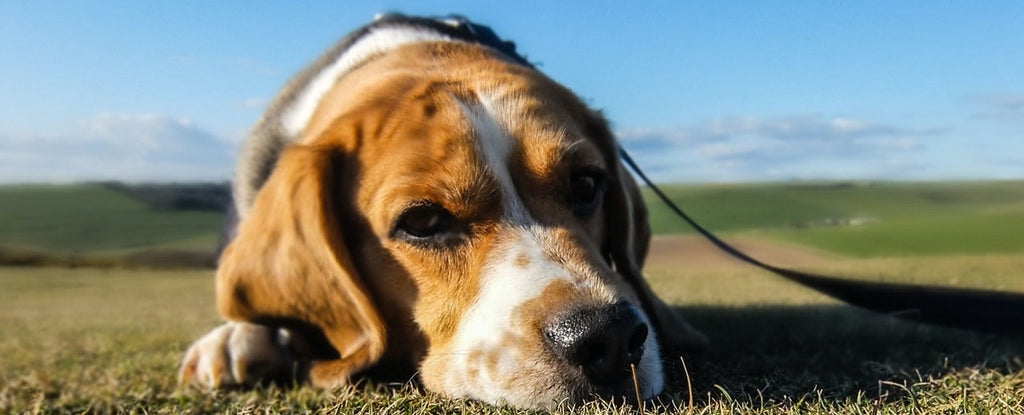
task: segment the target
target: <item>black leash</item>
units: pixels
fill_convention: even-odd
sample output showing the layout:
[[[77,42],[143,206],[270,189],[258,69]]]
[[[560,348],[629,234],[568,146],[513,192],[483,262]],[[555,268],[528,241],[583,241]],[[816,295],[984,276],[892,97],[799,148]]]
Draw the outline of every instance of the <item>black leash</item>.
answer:
[[[860,281],[813,274],[770,265],[748,255],[722,240],[700,225],[680,208],[648,178],[624,149],[620,147],[619,152],[622,159],[652,191],[676,214],[721,250],[742,261],[768,271],[832,297],[858,307],[903,318],[966,329],[1005,334],[1024,334],[1024,294],[986,290]]]

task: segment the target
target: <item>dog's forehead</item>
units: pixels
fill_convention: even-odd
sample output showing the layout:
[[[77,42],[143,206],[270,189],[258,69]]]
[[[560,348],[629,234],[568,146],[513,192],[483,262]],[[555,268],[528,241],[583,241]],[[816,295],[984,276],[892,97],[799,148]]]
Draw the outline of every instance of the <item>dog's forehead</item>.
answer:
[[[493,199],[525,191],[522,186],[534,186],[564,177],[573,164],[603,167],[604,155],[586,132],[580,106],[552,93],[538,79],[495,76],[479,79],[423,78],[413,81],[402,75],[391,79],[386,88],[404,87],[402,93],[393,90],[392,95],[402,98],[376,100],[376,107],[367,111],[372,117],[360,130],[365,134],[372,132],[376,136],[364,138],[380,143],[361,146],[360,151],[367,173],[364,177],[366,188],[373,189],[360,204],[391,211],[401,204],[401,199],[446,202],[457,215],[474,216],[472,210],[493,210],[496,203],[506,207],[508,203]]]
[[[513,165],[516,170],[541,177],[553,175],[554,169],[567,164],[603,164],[602,154],[593,141],[583,122],[585,116],[575,102],[567,101],[556,95],[545,94],[543,90],[533,89],[525,92],[505,87],[497,87],[477,91],[472,100],[460,103],[459,107],[471,126],[471,133],[481,154],[486,157],[489,164]]]

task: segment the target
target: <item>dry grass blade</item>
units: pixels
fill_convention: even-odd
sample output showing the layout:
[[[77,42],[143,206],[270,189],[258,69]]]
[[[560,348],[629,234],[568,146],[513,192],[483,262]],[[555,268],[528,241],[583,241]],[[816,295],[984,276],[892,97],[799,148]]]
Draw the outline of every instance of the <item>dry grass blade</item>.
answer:
[[[630,367],[637,404],[641,413],[644,412],[644,403],[640,392],[639,385],[636,368],[636,365],[631,363]]]
[[[685,361],[683,356],[678,356],[681,362],[685,377],[687,387],[688,399],[688,413],[693,413],[694,409],[694,402],[692,384],[689,372]]]

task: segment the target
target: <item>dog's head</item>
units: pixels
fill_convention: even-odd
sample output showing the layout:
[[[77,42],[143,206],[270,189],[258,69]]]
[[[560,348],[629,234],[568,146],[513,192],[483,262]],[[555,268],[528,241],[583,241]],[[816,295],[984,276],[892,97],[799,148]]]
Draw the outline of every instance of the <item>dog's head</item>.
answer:
[[[617,146],[605,121],[569,91],[534,70],[510,62],[486,47],[449,42],[402,46],[351,71],[326,93],[303,132],[302,143],[285,150],[240,226],[238,235],[224,254],[218,274],[218,303],[223,315],[233,319],[304,322],[321,330],[335,353],[330,361],[313,364],[312,381],[323,385],[343,382],[351,375],[378,365],[406,362],[416,365],[424,386],[441,394],[537,408],[599,396],[633,395],[633,366],[639,389],[646,398],[662,391],[664,380],[662,364],[666,349],[698,348],[704,339],[653,294],[640,273],[649,240],[646,212],[636,185],[618,160]]]

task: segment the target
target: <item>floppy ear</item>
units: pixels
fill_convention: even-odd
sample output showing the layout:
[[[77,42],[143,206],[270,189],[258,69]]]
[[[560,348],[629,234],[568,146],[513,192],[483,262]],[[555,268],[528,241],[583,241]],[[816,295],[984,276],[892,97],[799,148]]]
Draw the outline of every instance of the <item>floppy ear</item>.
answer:
[[[313,362],[309,376],[314,385],[328,387],[346,383],[349,376],[371,365],[381,357],[385,344],[385,328],[369,294],[357,274],[342,237],[341,221],[335,216],[339,209],[335,181],[341,156],[340,151],[331,147],[295,146],[284,151],[271,175],[257,196],[250,213],[239,226],[237,238],[225,249],[217,275],[217,302],[221,314],[228,319],[255,322],[288,321],[311,325],[319,329],[337,352],[336,359]]]
[[[617,272],[624,277],[639,295],[646,313],[652,321],[663,349],[689,352],[704,350],[708,342],[706,337],[690,325],[676,312],[656,296],[644,278],[641,271],[648,250],[651,234],[646,207],[639,189],[632,177],[619,159],[619,149],[604,120],[597,113],[592,130],[597,137],[602,137],[609,159],[611,180],[606,198],[606,236],[605,249]]]
[[[639,189],[631,176],[617,159],[616,161],[617,183],[609,190],[608,234],[616,236],[609,238],[609,253],[617,271],[625,277],[641,298],[644,308],[652,322],[663,349],[667,351],[695,352],[702,351],[708,344],[707,337],[695,329],[657,296],[643,277],[641,270],[648,250],[651,233],[646,208]]]

